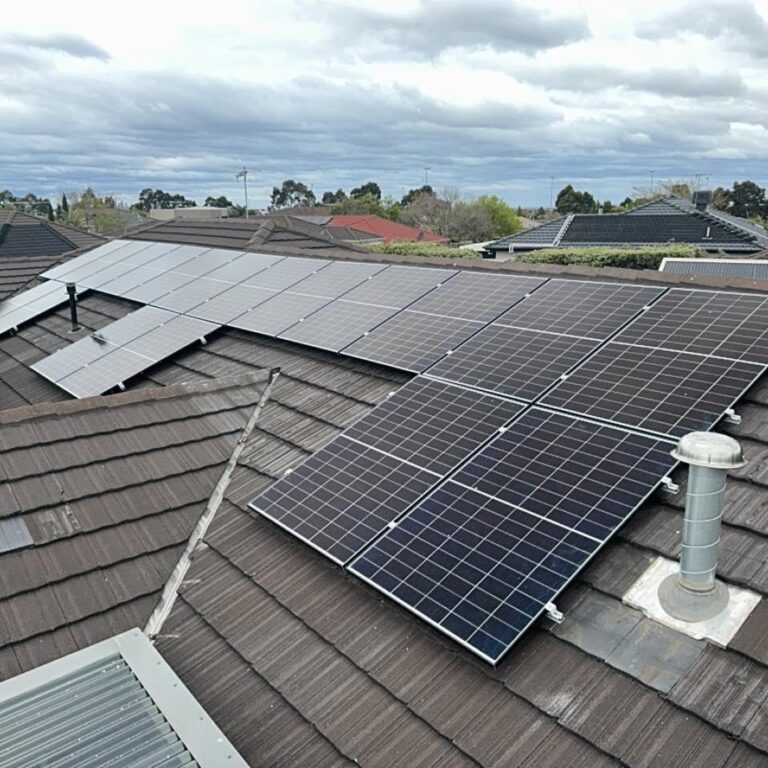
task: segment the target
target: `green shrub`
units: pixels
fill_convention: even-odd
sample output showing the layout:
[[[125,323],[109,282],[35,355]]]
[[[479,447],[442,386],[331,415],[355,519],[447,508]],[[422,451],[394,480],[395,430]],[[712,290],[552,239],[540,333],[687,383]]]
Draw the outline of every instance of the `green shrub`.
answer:
[[[617,248],[613,247],[551,248],[520,252],[517,261],[529,263],[576,264],[598,267],[613,267],[635,269],[658,269],[663,259],[667,257],[684,258],[693,258],[699,256],[712,257],[712,254],[702,254],[695,246],[689,245],[678,244],[668,245]]]
[[[470,251],[439,244],[399,240],[395,240],[388,243],[367,245],[367,249],[374,252],[419,257],[431,257],[451,259],[480,259],[480,254]]]

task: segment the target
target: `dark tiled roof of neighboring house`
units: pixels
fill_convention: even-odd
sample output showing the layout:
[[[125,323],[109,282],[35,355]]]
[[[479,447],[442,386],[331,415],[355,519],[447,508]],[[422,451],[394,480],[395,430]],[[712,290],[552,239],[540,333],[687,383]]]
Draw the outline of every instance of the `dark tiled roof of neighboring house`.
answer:
[[[330,227],[348,227],[375,235],[382,238],[386,243],[395,240],[409,240],[423,242],[447,242],[447,239],[431,232],[413,227],[374,215],[363,215],[349,214],[347,215],[334,215],[330,223]]]
[[[156,641],[159,650],[249,764],[262,766],[491,766],[756,768],[768,764],[768,604],[764,599],[726,650],[659,626],[622,602],[621,597],[657,553],[673,558],[678,551],[685,486],[682,472],[674,478],[683,487],[676,496],[654,496],[557,602],[566,615],[562,625],[542,621],[493,670],[276,527],[248,513],[247,503],[260,491],[369,410],[409,377],[387,369],[228,329],[213,335],[205,347],[194,347],[153,368],[132,383],[130,392],[90,402],[56,402],[9,411],[9,447],[22,440],[16,461],[0,463],[32,500],[48,492],[23,479],[49,468],[78,490],[75,499],[102,527],[21,551],[30,556],[98,534],[104,537],[93,555],[75,547],[61,579],[47,557],[21,569],[5,567],[18,552],[0,553],[0,579],[22,580],[10,598],[12,620],[31,635],[1,650],[5,675],[68,651],[90,636],[123,628],[128,605],[144,617],[158,592],[153,575],[181,545],[155,532],[130,537],[137,506],[159,523],[193,492],[192,509],[213,487],[189,489],[172,484],[189,462],[191,477],[221,463],[253,402],[224,406],[217,398],[242,394],[237,387],[198,391],[200,383],[281,367],[281,375],[233,474],[225,498],[193,560],[170,616]],[[768,597],[768,380],[764,376],[738,405],[743,423],[726,429],[742,442],[749,464],[729,475],[720,562],[720,576]],[[53,387],[44,382],[33,388],[29,364],[71,341],[66,312],[58,309],[0,340],[0,381],[0,406],[51,400]],[[115,604],[92,602],[108,593],[74,592],[79,578],[92,589],[94,557],[102,574],[115,567],[107,553],[126,559],[150,558],[151,578],[109,580]],[[131,310],[132,304],[92,293],[81,300],[81,320],[95,329]],[[562,273],[679,284],[678,275],[560,268]],[[122,464],[137,468],[131,479],[157,490],[140,505],[121,484],[129,472]],[[52,617],[30,628],[25,599],[45,602]],[[87,495],[84,487],[115,479],[116,487]],[[69,430],[85,446],[66,450]],[[725,288],[727,282],[704,278],[699,284]],[[148,421],[137,423],[123,413],[141,413]],[[33,447],[30,431],[43,442]],[[101,467],[121,467],[114,475]]]
[[[33,216],[17,212],[0,211],[0,300],[7,298],[25,287],[40,274],[61,260],[62,255],[77,249],[90,248],[104,242],[104,238]]]
[[[702,249],[732,252],[754,253],[762,247],[755,232],[736,224],[713,213],[699,211],[691,204],[680,206],[675,198],[653,201],[627,212],[618,214],[572,214],[532,229],[503,238],[489,245],[487,250],[497,252],[544,247],[632,246],[678,243],[695,245]]]
[[[261,250],[284,255],[316,255],[322,257],[342,257],[361,252],[357,247],[330,238],[322,226],[285,214],[267,216],[198,222],[171,220],[157,223],[128,233],[124,236],[130,239],[138,239],[257,251]]]

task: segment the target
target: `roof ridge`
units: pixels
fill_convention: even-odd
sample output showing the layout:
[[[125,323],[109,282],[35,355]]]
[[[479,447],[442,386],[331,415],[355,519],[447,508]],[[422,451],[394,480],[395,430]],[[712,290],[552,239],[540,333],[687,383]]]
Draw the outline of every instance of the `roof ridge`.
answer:
[[[100,409],[108,409],[130,404],[152,402],[199,394],[203,394],[265,382],[270,377],[270,371],[263,370],[255,373],[242,374],[194,382],[184,382],[165,387],[155,388],[142,388],[112,395],[102,395],[74,400],[69,400],[28,405],[0,412],[0,426],[55,415],[60,416]]]

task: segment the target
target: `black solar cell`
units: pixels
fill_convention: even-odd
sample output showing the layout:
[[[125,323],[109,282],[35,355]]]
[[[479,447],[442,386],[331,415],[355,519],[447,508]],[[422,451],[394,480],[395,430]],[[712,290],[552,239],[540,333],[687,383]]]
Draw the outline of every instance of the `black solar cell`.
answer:
[[[513,307],[496,320],[497,324],[599,339],[606,339],[664,291],[654,287],[564,280],[550,280],[526,299]]]
[[[489,391],[533,401],[595,348],[600,343],[593,340],[490,324],[429,369],[428,375]]]
[[[565,409],[577,413],[677,437],[681,437],[690,431],[709,430],[764,371],[764,366],[748,363],[652,348],[631,346],[611,342],[573,371],[570,375],[543,398],[541,404]]]
[[[513,401],[469,391],[457,386],[420,377],[416,377],[357,423],[345,431],[346,436],[429,470],[443,475],[448,473],[525,407]]]
[[[451,479],[601,541],[611,535],[655,488],[676,463],[669,452],[676,443],[538,408],[532,408],[526,412],[458,471]]]
[[[483,327],[483,323],[415,312],[410,310],[405,310],[396,314],[362,338],[342,350],[342,354],[364,359],[418,373],[425,370],[447,352],[455,348]]]
[[[448,480],[348,566],[352,571],[491,663],[496,663],[599,547],[599,542]]]
[[[437,475],[340,436],[330,445],[314,454],[306,461],[251,502],[251,507],[340,564],[350,559],[436,483],[440,480]]]
[[[768,365],[768,299],[760,295],[673,289],[633,322],[616,337],[616,341],[689,352],[713,355]]]

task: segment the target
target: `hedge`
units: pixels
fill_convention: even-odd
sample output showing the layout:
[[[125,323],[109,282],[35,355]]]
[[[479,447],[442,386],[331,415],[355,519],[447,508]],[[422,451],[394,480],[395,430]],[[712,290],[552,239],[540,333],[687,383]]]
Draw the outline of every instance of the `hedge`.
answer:
[[[612,247],[556,248],[540,249],[518,253],[517,261],[526,263],[577,264],[599,267],[612,267],[636,269],[658,269],[663,259],[668,257],[683,258],[692,258],[698,256],[712,257],[712,254],[703,254],[693,245],[674,244],[668,245],[616,248]]]
[[[440,257],[454,260],[459,258],[464,259],[480,259],[480,254],[470,251],[444,245],[400,240],[394,240],[388,243],[368,245],[364,246],[369,250],[375,252],[407,256],[426,257]]]

